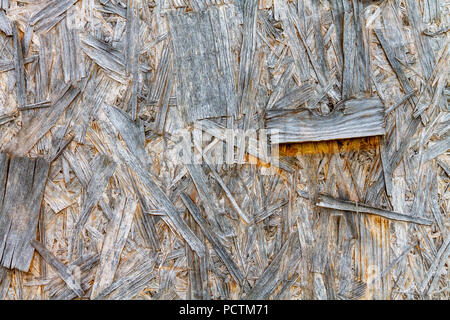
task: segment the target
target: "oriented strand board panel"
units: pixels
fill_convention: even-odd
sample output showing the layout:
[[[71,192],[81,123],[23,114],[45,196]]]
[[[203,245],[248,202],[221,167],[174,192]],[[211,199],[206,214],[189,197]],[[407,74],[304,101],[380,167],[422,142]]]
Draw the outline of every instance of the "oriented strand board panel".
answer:
[[[177,11],[168,13],[168,18],[174,53],[175,74],[177,86],[177,100],[179,107],[183,108],[188,120],[192,122],[198,119],[233,115],[236,109],[234,76],[231,67],[231,58],[229,48],[229,40],[226,17],[227,11],[225,7],[211,7],[204,11],[192,12]]]
[[[422,300],[449,300],[450,208],[449,43],[450,1],[437,0],[0,0],[0,151],[12,156],[0,155],[0,300],[78,299],[83,300],[116,299],[168,300],[177,299],[359,300],[363,299]],[[167,315],[180,311],[175,308],[166,310]]]
[[[34,158],[23,157],[10,159],[6,154],[0,153],[0,200],[1,205],[0,214],[0,258],[1,266],[11,269],[15,268],[19,270],[27,272],[30,266],[34,250],[29,242],[35,237],[38,218],[49,168],[49,163],[45,160],[41,158]]]

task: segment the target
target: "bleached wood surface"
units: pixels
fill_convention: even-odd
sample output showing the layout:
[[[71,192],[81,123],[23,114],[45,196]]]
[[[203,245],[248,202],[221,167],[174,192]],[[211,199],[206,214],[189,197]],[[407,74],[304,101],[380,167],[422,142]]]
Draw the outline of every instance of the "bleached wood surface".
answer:
[[[289,111],[282,110],[278,111],[269,111],[267,118],[267,128],[275,131],[271,136],[272,142],[283,143],[292,143],[352,138],[384,135],[384,110],[383,105],[378,97],[373,98],[355,99],[345,101],[341,107],[328,115],[323,115],[319,113],[314,114],[309,111]]]
[[[449,179],[450,175],[448,94],[450,4],[441,0],[226,0],[222,1],[189,0],[0,0],[0,299],[449,299]]]

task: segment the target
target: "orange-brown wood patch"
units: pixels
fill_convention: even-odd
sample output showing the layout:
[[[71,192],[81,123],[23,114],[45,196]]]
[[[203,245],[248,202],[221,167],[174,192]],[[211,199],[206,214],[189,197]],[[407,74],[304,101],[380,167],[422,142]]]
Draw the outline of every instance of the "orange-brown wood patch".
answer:
[[[372,136],[374,137],[369,137],[346,139],[318,142],[291,143],[287,144],[279,144],[279,152],[280,156],[295,156],[305,154],[323,154],[338,153],[350,151],[356,151],[371,150],[375,149],[379,146],[380,140],[379,136]]]

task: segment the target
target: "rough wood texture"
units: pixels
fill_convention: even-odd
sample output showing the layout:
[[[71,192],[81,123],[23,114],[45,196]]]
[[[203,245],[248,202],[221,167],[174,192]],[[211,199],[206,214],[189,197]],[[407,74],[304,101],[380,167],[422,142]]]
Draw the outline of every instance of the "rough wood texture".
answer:
[[[204,11],[186,13],[181,10],[177,12],[168,12],[169,27],[174,51],[175,73],[178,80],[177,85],[177,104],[185,113],[188,120],[193,121],[200,119],[223,116],[230,116],[235,114],[236,105],[234,87],[234,78],[231,67],[231,61],[226,23],[226,6],[208,8]]]
[[[394,299],[449,299],[449,194],[450,170],[449,147],[449,39],[450,9],[448,1],[432,0],[83,0],[0,0],[0,299]]]
[[[348,100],[343,103],[342,110],[337,109],[333,112],[326,116],[308,111],[303,111],[297,110],[293,112],[284,110],[270,111],[267,114],[267,129],[272,130],[275,132],[271,135],[272,143],[291,143],[317,141],[384,135],[384,107],[379,98],[377,97],[367,99],[356,99]]]
[[[367,213],[383,217],[389,219],[393,220],[410,222],[418,224],[428,225],[432,225],[432,220],[421,218],[399,213],[372,207],[364,204],[351,202],[333,198],[325,195],[320,195],[316,204],[316,205],[320,207],[333,209],[352,212],[359,213]]]
[[[12,269],[15,268],[19,270],[27,272],[30,266],[34,251],[31,246],[30,242],[35,236],[37,224],[49,168],[49,163],[45,160],[40,158],[36,159],[26,158],[14,158],[10,159],[8,155],[0,153],[0,202],[2,206],[0,210],[0,256],[1,266]]]

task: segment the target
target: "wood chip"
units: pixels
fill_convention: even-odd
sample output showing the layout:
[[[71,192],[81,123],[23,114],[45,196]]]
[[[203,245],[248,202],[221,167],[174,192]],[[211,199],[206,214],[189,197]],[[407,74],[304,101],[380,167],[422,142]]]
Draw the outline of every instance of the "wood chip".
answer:
[[[12,269],[15,268],[19,270],[27,272],[30,266],[34,250],[29,243],[35,236],[41,204],[49,168],[49,163],[41,158],[32,159],[27,157],[19,158],[10,158],[7,154],[1,153],[0,157],[1,197],[2,207],[0,213],[0,248],[1,266]]]

